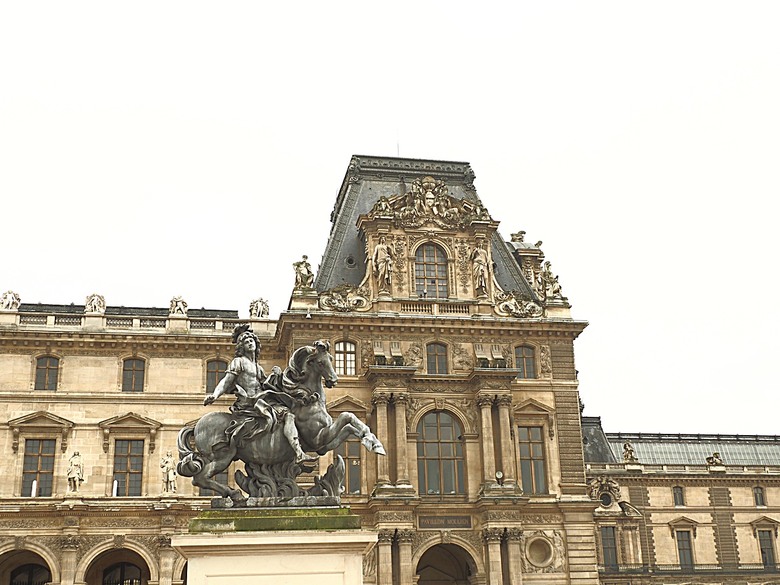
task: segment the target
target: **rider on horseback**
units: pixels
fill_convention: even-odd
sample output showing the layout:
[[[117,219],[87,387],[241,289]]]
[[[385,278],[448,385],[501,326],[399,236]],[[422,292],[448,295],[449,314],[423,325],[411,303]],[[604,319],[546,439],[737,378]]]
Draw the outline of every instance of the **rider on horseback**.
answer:
[[[212,393],[204,399],[204,405],[212,404],[221,394],[230,393],[236,395],[236,400],[231,407],[232,419],[225,431],[225,442],[232,445],[242,445],[257,435],[271,430],[276,423],[282,423],[284,435],[295,453],[295,462],[315,461],[318,457],[309,455],[302,450],[294,415],[291,410],[296,401],[303,402],[307,397],[303,390],[285,388],[281,383],[281,371],[276,365],[270,376],[266,376],[258,361],[260,346],[258,338],[247,324],[236,327],[233,333],[233,340],[236,345],[236,356],[229,365],[225,375]]]

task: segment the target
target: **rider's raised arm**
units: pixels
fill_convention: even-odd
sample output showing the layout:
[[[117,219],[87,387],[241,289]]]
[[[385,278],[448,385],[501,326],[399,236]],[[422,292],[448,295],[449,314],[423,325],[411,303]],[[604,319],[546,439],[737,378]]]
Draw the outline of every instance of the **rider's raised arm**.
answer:
[[[204,406],[208,405],[212,403],[223,394],[233,392],[235,389],[236,373],[228,370],[225,375],[216,386],[212,394],[207,395],[204,401]]]

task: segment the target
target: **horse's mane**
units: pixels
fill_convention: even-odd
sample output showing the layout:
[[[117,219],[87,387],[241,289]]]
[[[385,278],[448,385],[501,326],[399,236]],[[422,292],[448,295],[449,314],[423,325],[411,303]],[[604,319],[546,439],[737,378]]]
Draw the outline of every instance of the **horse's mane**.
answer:
[[[329,343],[326,341],[317,341],[312,345],[302,346],[294,351],[288,362],[288,367],[284,369],[282,380],[283,387],[289,389],[300,387],[300,382],[307,376],[306,366],[309,357],[322,347],[329,352]]]

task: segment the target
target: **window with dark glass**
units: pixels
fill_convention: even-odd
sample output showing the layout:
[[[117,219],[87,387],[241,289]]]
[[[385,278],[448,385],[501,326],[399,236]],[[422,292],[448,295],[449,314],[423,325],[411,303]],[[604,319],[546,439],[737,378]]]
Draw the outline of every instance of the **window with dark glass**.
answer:
[[[229,485],[229,477],[228,470],[225,470],[213,476],[212,479],[223,485]],[[207,488],[199,487],[199,496],[217,496],[218,494],[213,490]]]
[[[211,394],[219,383],[225,375],[228,365],[226,361],[215,359],[207,362],[206,373],[206,392]]]
[[[520,461],[520,468],[523,491],[527,494],[547,494],[545,454],[542,427],[526,427],[520,426],[518,430]]]
[[[335,343],[334,349],[335,353],[334,358],[335,362],[334,366],[335,370],[338,375],[356,375],[356,347],[354,343],[347,341],[340,341]]]
[[[516,376],[520,379],[536,379],[535,362],[535,351],[533,347],[527,346],[520,346],[515,348],[515,365],[518,370],[518,375]]]
[[[415,282],[416,294],[422,298],[448,298],[447,258],[446,254],[442,248],[434,244],[425,244],[417,249],[415,257]]]
[[[672,488],[673,494],[673,502],[675,506],[685,506],[684,492],[683,487],[679,486],[675,486]]]
[[[348,439],[335,449],[335,453],[343,458],[345,466],[345,476],[343,486],[346,494],[360,494],[362,481],[361,474],[361,443],[356,439]]]
[[[763,487],[757,486],[753,488],[754,501],[756,506],[766,506],[765,493]]]
[[[776,563],[774,546],[773,531],[771,530],[758,530],[757,532],[759,543],[761,558],[763,566],[767,568],[776,568]]]
[[[47,567],[37,564],[25,564],[13,570],[10,576],[10,585],[43,585],[50,582],[52,578],[51,573]]]
[[[427,373],[432,374],[448,374],[447,353],[447,349],[445,345],[437,343],[432,343],[427,345],[426,349],[427,363]]]
[[[47,497],[52,495],[55,448],[56,441],[52,439],[25,439],[22,487],[22,496],[27,497],[39,496]]]
[[[35,390],[45,390],[52,391],[57,389],[59,362],[58,358],[50,356],[39,357],[36,361]]]
[[[142,492],[143,466],[143,458],[144,440],[116,440],[115,446],[114,469],[113,477],[116,484],[116,495],[120,497],[131,496],[140,496]]]
[[[103,571],[102,585],[142,585],[142,573],[139,567],[130,563],[122,562],[110,566]]]
[[[692,546],[691,531],[687,530],[677,530],[676,535],[679,565],[684,570],[692,570],[694,565],[693,558]]]
[[[122,392],[143,392],[144,386],[145,362],[141,359],[126,359],[123,363],[123,373]]]
[[[419,490],[421,495],[452,495],[465,493],[464,480],[465,482],[462,436],[460,424],[451,414],[441,411],[434,411],[425,415],[418,425],[417,453]]]
[[[601,536],[602,551],[603,561],[603,565],[608,568],[616,568],[618,565],[617,550],[616,531],[614,526],[604,526],[600,528]]]

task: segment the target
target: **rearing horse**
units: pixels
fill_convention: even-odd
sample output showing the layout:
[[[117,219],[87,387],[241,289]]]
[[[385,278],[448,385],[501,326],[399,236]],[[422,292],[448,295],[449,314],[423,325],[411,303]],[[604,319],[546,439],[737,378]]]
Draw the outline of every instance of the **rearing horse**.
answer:
[[[293,394],[303,394],[304,398],[294,400],[291,409],[304,451],[313,451],[323,455],[339,446],[350,437],[357,437],[369,451],[385,455],[384,447],[368,426],[350,412],[343,412],[334,421],[327,412],[325,391],[322,382],[329,388],[337,383],[338,377],[333,367],[328,341],[317,341],[311,346],[301,347],[294,351],[282,376],[282,388]],[[192,484],[209,489],[239,502],[245,498],[241,491],[219,483],[212,478],[226,469],[234,459],[244,461],[248,471],[255,466],[289,465],[295,458],[295,453],[284,436],[282,424],[276,422],[267,431],[259,433],[247,441],[227,441],[225,432],[232,419],[231,413],[211,412],[199,419],[194,428],[186,427],[180,431],[177,443],[180,461],[176,469],[180,475],[193,478]],[[190,448],[190,437],[194,437],[195,451]]]

